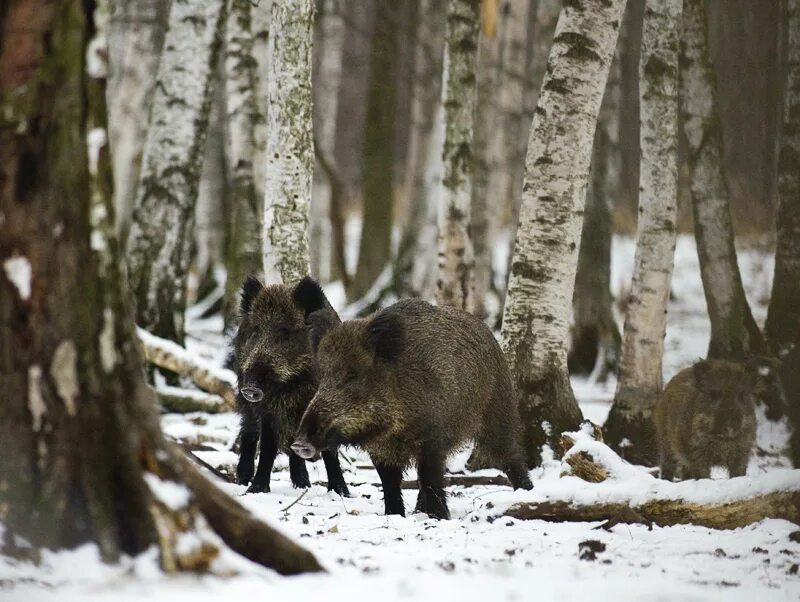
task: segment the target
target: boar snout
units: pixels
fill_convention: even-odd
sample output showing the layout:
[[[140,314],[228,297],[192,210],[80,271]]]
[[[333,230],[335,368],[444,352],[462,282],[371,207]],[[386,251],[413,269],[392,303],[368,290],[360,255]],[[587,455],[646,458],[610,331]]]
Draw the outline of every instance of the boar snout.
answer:
[[[306,460],[314,459],[319,453],[307,438],[301,435],[299,435],[291,446],[291,449],[300,457]]]
[[[247,402],[256,403],[261,402],[264,396],[263,392],[260,388],[253,386],[245,386],[240,389],[240,392]]]

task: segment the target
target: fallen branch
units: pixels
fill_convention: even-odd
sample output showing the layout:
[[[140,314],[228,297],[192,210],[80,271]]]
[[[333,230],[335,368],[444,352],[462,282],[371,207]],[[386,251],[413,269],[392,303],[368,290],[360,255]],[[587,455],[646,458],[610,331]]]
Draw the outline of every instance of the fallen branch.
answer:
[[[226,403],[219,395],[211,394],[200,391],[196,391],[175,387],[161,386],[156,389],[158,400],[163,409],[168,412],[181,413],[199,412],[214,413],[219,413],[225,409]]]
[[[171,341],[157,337],[143,329],[137,327],[137,335],[142,344],[146,360],[157,366],[188,377],[200,388],[210,393],[220,396],[224,401],[219,411],[229,411],[235,407],[236,395],[234,391],[236,380],[235,374],[229,370],[216,367],[194,356],[181,346]]]
[[[510,481],[503,475],[487,476],[451,475],[445,477],[445,486],[460,486],[464,487],[498,485],[511,487]],[[419,480],[410,480],[402,482],[402,489],[419,489]]]

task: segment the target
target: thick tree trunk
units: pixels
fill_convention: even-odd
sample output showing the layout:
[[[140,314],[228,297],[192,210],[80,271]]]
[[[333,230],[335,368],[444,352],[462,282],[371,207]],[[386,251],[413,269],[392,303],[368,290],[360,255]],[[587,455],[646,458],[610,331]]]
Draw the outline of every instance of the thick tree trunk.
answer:
[[[617,37],[625,0],[589,0],[581,3],[568,3],[562,8],[531,132],[527,162],[527,171],[519,229],[513,255],[511,274],[502,327],[505,352],[515,380],[524,428],[524,443],[530,465],[539,465],[541,445],[546,442],[545,421],[552,436],[577,427],[582,417],[570,385],[567,369],[567,341],[585,193],[594,131]]]
[[[223,306],[225,328],[231,328],[237,321],[240,286],[245,277],[250,274],[260,275],[262,262],[260,246],[263,191],[263,185],[255,180],[254,166],[266,158],[256,150],[256,130],[264,120],[258,93],[258,73],[253,58],[254,45],[251,14],[254,9],[250,0],[228,0],[224,66],[227,125],[225,136],[230,200],[226,257],[227,278]]]
[[[676,238],[678,114],[678,65],[682,0],[648,0],[645,10],[640,76],[641,136],[642,156],[639,215],[635,263],[624,333],[618,384],[613,407],[604,428],[604,439],[623,457],[639,463],[652,464],[657,458],[651,423],[652,407],[662,387],[662,362],[667,306],[669,296]]]
[[[343,19],[336,0],[322,0],[315,24],[314,81],[313,91],[314,103],[313,107],[315,140],[324,156],[335,162],[335,147],[336,121],[342,66],[342,52],[345,30]],[[331,234],[331,198],[334,184],[328,180],[324,170],[315,168],[310,216],[310,231],[309,238],[311,275],[323,283],[331,280],[332,257]]]
[[[312,69],[312,36],[314,12],[314,0],[287,0],[273,2],[270,31],[281,33],[269,37],[270,64],[268,76],[267,131],[267,168],[266,173],[263,250],[265,278],[270,282],[293,283],[309,273],[308,232],[308,213],[310,204],[314,157],[313,144],[311,79]]]
[[[439,207],[438,267],[437,300],[440,305],[452,305],[469,311],[473,310],[473,251],[470,236],[470,211],[473,152],[473,126],[476,96],[476,74],[480,17],[480,0],[448,0],[447,39],[445,47],[443,97],[445,128],[443,152],[443,167],[442,192]]]
[[[681,60],[681,120],[688,145],[691,176],[691,192],[697,245],[702,277],[711,325],[711,337],[708,353],[709,357],[737,359],[751,353],[764,353],[766,349],[762,336],[752,316],[743,288],[736,256],[727,185],[722,168],[722,142],[715,81],[709,55],[706,16],[703,0],[685,0]]]
[[[114,202],[117,228],[123,235],[127,232],[134,207],[153,91],[165,34],[169,2],[165,0],[130,0],[125,2],[111,2],[111,16],[108,45],[110,69],[107,88],[109,119],[109,133],[112,155],[115,186]]]
[[[186,285],[195,206],[208,124],[213,82],[225,13],[223,0],[204,2],[197,0],[172,0],[170,11],[169,26],[159,67],[144,153],[143,164],[128,245],[129,278],[136,305],[136,322],[159,336],[181,342],[183,338]]]
[[[568,362],[570,373],[590,375],[594,381],[605,382],[609,374],[617,371],[621,337],[612,311],[613,300],[610,288],[611,243],[613,230],[611,216],[613,201],[617,196],[619,175],[618,152],[619,71],[620,53],[617,52],[613,61],[599,116],[593,144],[592,161],[586,199],[573,302],[573,321]]]
[[[443,142],[443,109],[440,104],[442,80],[444,44],[446,34],[446,3],[438,0],[421,0],[419,25],[416,45],[411,118],[411,128],[404,189],[408,196],[409,215],[399,244],[394,268],[395,290],[399,297],[417,296],[432,300],[435,294],[438,226],[437,222],[438,196],[441,186],[441,150]]]
[[[779,147],[777,242],[775,254],[775,270],[772,292],[765,329],[771,352],[780,357],[787,355],[800,339],[800,5],[797,0],[788,0],[788,78],[785,93],[783,125]]]
[[[347,292],[348,299],[352,301],[359,299],[367,293],[390,260],[393,204],[394,134],[396,99],[397,41],[395,22],[398,7],[390,0],[380,0],[374,4],[376,11],[372,36],[370,67],[370,81],[368,93],[363,152],[362,203],[363,201],[362,229],[356,273]]]
[[[99,129],[105,94],[94,94],[98,81],[86,85],[83,72],[87,30],[92,24],[84,6],[73,2],[15,2],[0,14],[0,26],[6,43],[0,51],[0,99],[18,98],[24,90],[26,104],[13,106],[5,100],[0,113],[0,177],[9,184],[0,191],[4,220],[0,232],[0,259],[4,267],[0,282],[0,359],[0,383],[5,397],[0,409],[0,435],[7,448],[0,457],[0,501],[5,529],[4,553],[36,556],[39,548],[62,549],[94,541],[104,559],[111,562],[158,545],[164,570],[206,571],[220,551],[219,538],[243,556],[287,574],[321,569],[313,556],[251,515],[203,477],[161,436],[152,390],[145,384],[114,231],[111,189],[98,184],[110,181],[110,166],[101,154],[87,153],[87,122]],[[38,129],[19,127],[28,120],[41,124]],[[40,236],[43,227],[54,236]]]

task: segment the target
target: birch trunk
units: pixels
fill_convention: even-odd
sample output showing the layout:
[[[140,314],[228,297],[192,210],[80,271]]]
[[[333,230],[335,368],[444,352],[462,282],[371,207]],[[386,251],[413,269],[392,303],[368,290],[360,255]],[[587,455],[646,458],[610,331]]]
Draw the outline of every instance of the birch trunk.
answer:
[[[779,151],[777,242],[775,254],[775,270],[772,293],[765,330],[772,353],[779,357],[787,355],[800,339],[800,5],[797,0],[788,0],[788,77],[785,94],[783,125]]]
[[[271,14],[272,0],[260,0],[257,4],[251,3],[250,14],[251,18],[252,56],[255,62],[255,90],[257,105],[261,118],[256,125],[253,132],[254,142],[253,170],[256,187],[259,198],[259,206],[263,204],[267,162],[266,155],[267,133],[266,110],[268,98],[267,90],[268,84],[268,49]],[[263,208],[259,214],[259,220],[263,219]]]
[[[576,276],[570,350],[568,361],[570,373],[589,375],[594,382],[605,382],[609,374],[617,372],[621,338],[612,310],[613,300],[610,288],[610,273],[613,201],[618,195],[619,171],[618,122],[620,77],[620,44],[618,43],[601,107],[594,139],[591,165]]]
[[[315,71],[313,91],[314,103],[313,109],[315,139],[322,155],[335,163],[335,144],[336,122],[342,65],[342,52],[345,31],[337,0],[322,0],[315,24],[316,38],[319,42],[315,49]],[[323,283],[331,280],[332,255],[331,234],[331,200],[333,184],[327,179],[318,161],[315,167],[310,214],[310,261],[311,275]]]
[[[107,88],[109,119],[109,132],[115,184],[114,201],[117,228],[124,236],[127,232],[134,207],[153,92],[160,55],[164,40],[169,3],[165,0],[130,0],[126,2],[111,2],[111,16],[108,45],[110,70]]]
[[[137,323],[157,335],[179,342],[183,341],[187,275],[195,207],[212,97],[212,88],[225,11],[223,1],[173,0],[170,9],[169,25],[160,62],[144,152],[142,171],[128,244],[129,274],[132,292],[137,303],[136,316]]]
[[[567,369],[567,340],[585,192],[594,131],[617,37],[625,0],[587,0],[579,3],[568,3],[562,9],[532,127],[526,164],[527,172],[518,235],[513,254],[511,274],[503,321],[502,334],[505,351],[518,392],[524,431],[524,443],[529,464],[540,464],[540,449],[548,437],[577,427],[582,417],[570,385]]]
[[[473,157],[473,126],[476,96],[476,74],[480,17],[480,0],[448,0],[447,39],[445,48],[443,98],[445,127],[443,154],[443,183],[439,209],[438,267],[437,300],[440,305],[452,305],[469,311],[473,310],[473,251],[469,233],[472,167]]]
[[[313,148],[311,80],[312,66],[312,33],[314,13],[314,0],[278,0],[272,4],[271,32],[281,32],[269,38],[269,72],[267,76],[268,97],[267,108],[267,162],[265,194],[263,257],[265,278],[270,282],[293,283],[309,273],[308,232],[308,213],[310,205],[314,155]]]
[[[762,353],[766,351],[763,338],[752,316],[743,288],[737,262],[729,203],[729,192],[722,169],[722,141],[715,81],[709,55],[706,16],[703,0],[685,0],[681,62],[681,119],[688,146],[692,204],[695,224],[695,233],[705,294],[711,325],[711,337],[707,357],[736,359],[752,353]]]
[[[604,439],[623,457],[636,463],[651,464],[657,459],[651,421],[653,404],[662,387],[662,357],[676,236],[677,190],[678,180],[677,156],[678,134],[678,69],[682,0],[648,0],[645,9],[640,73],[641,141],[642,155],[639,214],[635,263],[624,333],[618,384],[613,407],[604,427]]]
[[[416,46],[409,146],[404,189],[408,195],[409,216],[399,244],[394,268],[395,288],[398,297],[418,296],[431,300],[435,297],[438,226],[437,221],[438,199],[437,192],[441,186],[441,150],[443,142],[443,110],[441,103],[444,41],[446,36],[446,3],[438,0],[421,0],[420,11],[421,15]]]
[[[257,183],[254,169],[257,162],[266,160],[263,153],[256,153],[256,130],[264,121],[258,94],[258,80],[257,65],[253,59],[254,44],[251,13],[254,9],[249,0],[228,0],[224,66],[225,77],[226,117],[225,142],[227,159],[229,190],[229,225],[226,256],[227,279],[223,307],[223,315],[226,328],[232,327],[238,315],[238,303],[241,284],[247,275],[261,273],[261,256],[260,245],[263,191],[263,184]]]
[[[6,448],[0,458],[0,499],[4,525],[17,541],[2,551],[28,559],[38,557],[41,549],[59,550],[93,542],[107,563],[157,547],[164,571],[207,572],[225,544],[249,559],[285,573],[322,570],[313,556],[251,515],[202,476],[162,437],[153,392],[145,383],[113,225],[110,189],[97,183],[110,180],[110,166],[97,154],[87,152],[87,118],[94,128],[103,127],[103,93],[95,94],[99,81],[86,82],[84,75],[87,30],[92,29],[92,15],[80,2],[15,2],[0,14],[0,29],[9,36],[0,52],[0,178],[9,185],[0,189],[4,220],[0,228],[0,314],[17,318],[4,321],[0,333],[0,379],[5,401],[0,406],[0,435]],[[165,486],[180,492],[182,500],[162,498]],[[45,128],[24,128],[29,121],[48,124]],[[11,104],[10,99],[24,98],[25,102]],[[54,235],[41,236],[42,228]]]
[[[398,8],[392,0],[380,0],[374,4],[375,12],[370,61],[370,74],[363,148],[362,200],[363,204],[362,228],[356,273],[347,292],[348,300],[354,301],[363,297],[371,288],[391,259],[392,216],[394,200],[394,132],[396,108],[396,77],[398,60],[397,55],[396,23]]]

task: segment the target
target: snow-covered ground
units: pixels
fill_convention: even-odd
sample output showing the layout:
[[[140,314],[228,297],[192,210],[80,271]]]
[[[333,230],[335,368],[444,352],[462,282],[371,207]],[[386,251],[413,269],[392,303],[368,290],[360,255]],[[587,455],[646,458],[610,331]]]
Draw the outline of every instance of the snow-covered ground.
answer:
[[[641,468],[621,464],[605,484],[589,484],[572,477],[561,477],[562,463],[551,459],[533,473],[534,492],[515,492],[504,486],[448,487],[451,521],[434,521],[425,516],[385,517],[378,477],[367,458],[356,450],[346,450],[343,466],[353,498],[340,498],[317,483],[298,500],[301,492],[291,487],[286,456],[277,458],[271,493],[242,496],[245,487],[225,483],[219,484],[255,513],[314,551],[329,573],[285,579],[230,554],[219,560],[219,571],[235,570],[235,577],[166,577],[158,571],[155,552],[111,567],[101,564],[94,546],[44,556],[41,567],[0,559],[0,600],[129,600],[145,598],[195,602],[257,596],[272,600],[317,597],[327,601],[428,599],[470,601],[519,600],[800,600],[800,543],[789,538],[800,526],[774,519],[729,532],[688,526],[651,529],[641,525],[618,525],[609,532],[597,529],[597,523],[558,523],[514,520],[501,514],[513,502],[568,494],[579,499],[629,499],[655,491],[699,499],[716,493],[750,491],[764,483],[787,483],[799,478],[779,452],[787,434],[780,426],[767,425],[759,430],[759,451],[755,452],[746,477],[729,481],[675,484],[659,481]],[[692,238],[679,238],[664,361],[665,379],[705,354],[709,328]],[[196,452],[207,462],[230,470],[237,458],[230,450],[239,423],[233,414],[171,415],[162,418],[166,434],[215,450]],[[770,255],[748,250],[739,257],[747,293],[758,321],[764,320],[773,267]],[[606,418],[615,383],[601,385],[578,379],[573,383],[586,417],[598,423]],[[191,320],[193,350],[219,363],[225,353],[218,334],[220,320]],[[633,241],[615,239],[611,282],[617,295],[628,284],[633,261]],[[463,471],[468,449],[449,460],[450,472]],[[319,462],[308,466],[312,482],[325,481],[324,467]],[[413,508],[417,491],[404,489],[406,508]]]

